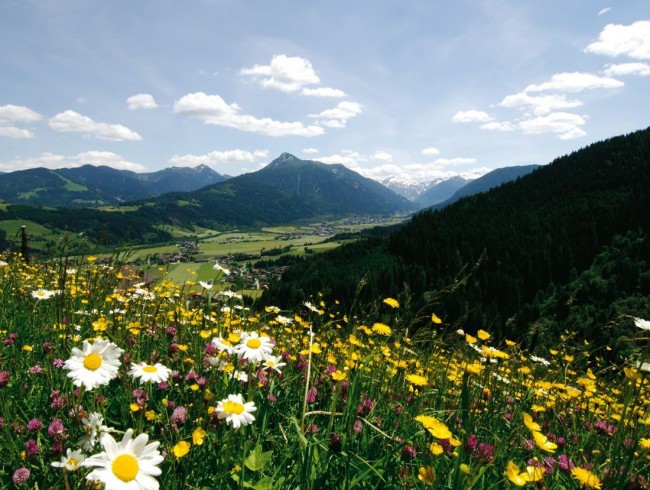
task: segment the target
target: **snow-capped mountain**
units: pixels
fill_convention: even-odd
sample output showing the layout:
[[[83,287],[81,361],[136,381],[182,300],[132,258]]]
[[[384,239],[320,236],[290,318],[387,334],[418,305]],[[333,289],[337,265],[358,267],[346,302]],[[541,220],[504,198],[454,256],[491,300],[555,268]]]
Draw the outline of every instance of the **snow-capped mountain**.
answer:
[[[398,194],[399,194],[411,201],[415,201],[418,196],[432,186],[445,180],[446,179],[437,179],[422,181],[420,181],[393,176],[394,177],[389,177],[381,181],[382,184]]]

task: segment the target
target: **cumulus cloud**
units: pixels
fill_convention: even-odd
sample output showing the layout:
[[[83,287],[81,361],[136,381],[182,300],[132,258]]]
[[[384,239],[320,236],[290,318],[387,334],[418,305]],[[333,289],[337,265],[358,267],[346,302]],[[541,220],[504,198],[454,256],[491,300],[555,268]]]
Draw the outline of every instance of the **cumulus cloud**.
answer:
[[[618,88],[624,85],[622,81],[609,77],[601,77],[593,74],[581,72],[573,72],[569,73],[559,73],[552,76],[550,81],[535,85],[529,85],[523,92],[559,91],[566,92],[579,92],[583,90],[603,88],[605,89]]]
[[[604,55],[612,57],[617,57],[622,55],[637,59],[650,59],[650,21],[646,20],[642,20],[633,23],[629,25],[609,24],[602,30],[599,36],[599,40],[588,45],[585,49],[586,52]]]
[[[429,147],[422,150],[421,153],[426,156],[432,156],[436,155],[440,153],[440,150],[437,148],[433,147]]]
[[[12,126],[0,126],[0,137],[5,137],[15,139],[29,139],[34,137],[34,133],[31,131],[25,129],[19,128]]]
[[[316,123],[322,126],[340,128],[345,127],[347,123],[347,120],[362,113],[362,106],[356,102],[343,101],[333,108],[325,110],[317,114],[310,114],[309,117],[317,119]]]
[[[300,93],[303,95],[319,97],[341,98],[346,96],[345,92],[341,90],[328,87],[321,87],[317,88],[303,88]]]
[[[340,152],[343,154],[335,154],[328,156],[318,158],[318,162],[329,164],[342,164],[346,166],[351,168],[356,167],[359,162],[368,160],[368,159],[357,152],[348,150],[344,150]]]
[[[236,149],[235,150],[217,151],[213,151],[206,154],[198,155],[193,154],[179,155],[174,155],[168,162],[175,166],[189,166],[194,167],[200,165],[204,165],[213,166],[219,164],[244,163],[253,163],[257,157],[266,157],[269,153],[266,151],[258,150],[253,153],[244,150]]]
[[[78,153],[73,159],[80,165],[90,164],[98,166],[103,165],[111,167],[120,170],[128,170],[136,172],[141,172],[147,170],[143,165],[126,160],[118,154],[106,151],[87,151],[89,152]]]
[[[285,92],[294,92],[299,90],[306,85],[311,85],[320,83],[320,79],[314,70],[310,61],[300,57],[291,57],[284,55],[276,55],[271,60],[270,65],[255,65],[251,68],[244,68],[239,72],[243,75],[250,76],[256,78],[263,87],[276,89]]]
[[[433,163],[437,165],[452,166],[457,166],[476,163],[477,159],[475,158],[455,157],[457,158],[442,158],[436,159]]]
[[[631,63],[611,64],[606,65],[604,72],[606,76],[623,76],[627,75],[650,76],[650,64],[641,62],[629,62]]]
[[[567,99],[565,95],[557,94],[534,96],[524,92],[519,93],[506,96],[498,105],[502,107],[515,108],[527,110],[532,110],[535,115],[543,115],[561,109],[573,108],[582,106],[582,102],[578,100],[573,100]],[[483,128],[486,129],[493,129],[491,128]]]
[[[558,112],[518,122],[518,127],[524,134],[536,134],[555,133],[560,134],[560,139],[572,139],[580,137],[586,134],[581,128],[586,122],[585,118],[576,114],[561,112]]]
[[[122,125],[118,124],[110,124],[97,122],[88,117],[71,110],[67,110],[49,119],[48,123],[51,128],[57,131],[64,132],[78,132],[83,133],[87,136],[92,136],[98,139],[104,140],[121,141],[132,141],[141,140],[141,136],[137,133]]]
[[[387,152],[383,151],[377,151],[372,155],[372,159],[377,161],[392,162],[393,158],[393,155]]]
[[[465,111],[460,111],[455,114],[452,119],[452,122],[456,123],[479,122],[488,122],[492,120],[492,119],[486,112],[477,110],[469,110]]]
[[[41,167],[50,169],[78,167],[87,164],[99,166],[103,165],[122,170],[128,170],[138,172],[147,170],[143,165],[131,162],[125,159],[116,153],[104,151],[89,151],[70,156],[60,155],[48,152],[42,153],[39,156],[31,158],[22,158],[0,163],[0,170],[5,171],[9,171],[22,170]]]
[[[9,123],[22,122],[33,122],[41,120],[42,116],[36,112],[24,106],[18,106],[9,104],[9,105],[0,106],[0,123],[4,123],[9,122]]]
[[[341,98],[346,96],[345,92],[339,89],[328,87],[306,87],[312,85],[320,84],[320,79],[309,60],[299,57],[292,57],[284,55],[275,55],[268,65],[258,65],[240,70],[240,74],[251,77],[257,81],[264,87],[278,90],[289,93],[296,92],[306,96],[320,97]]]
[[[516,125],[508,121],[491,121],[493,122],[486,123],[480,126],[480,129],[500,132],[504,132],[513,131],[516,129]]]
[[[314,148],[304,148],[300,151],[305,154],[314,154],[319,152],[319,150]]]
[[[186,94],[174,103],[174,112],[201,120],[206,124],[210,124],[237,129],[243,131],[258,133],[276,137],[289,135],[310,137],[323,134],[324,130],[321,126],[313,125],[306,126],[301,122],[286,122],[274,120],[270,118],[258,118],[252,115],[240,114],[240,107],[236,104],[228,104],[218,95],[209,95],[202,92]]]
[[[140,93],[132,96],[127,99],[128,109],[132,110],[139,109],[154,109],[158,107],[152,95]]]

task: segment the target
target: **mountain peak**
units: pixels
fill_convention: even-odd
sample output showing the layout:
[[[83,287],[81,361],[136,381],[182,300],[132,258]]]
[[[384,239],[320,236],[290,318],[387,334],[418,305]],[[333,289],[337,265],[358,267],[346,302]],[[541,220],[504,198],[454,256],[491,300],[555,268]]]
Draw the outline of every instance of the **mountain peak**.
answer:
[[[270,163],[269,166],[273,166],[276,167],[286,163],[294,161],[298,161],[299,159],[293,155],[287,152],[283,152],[281,155]]]

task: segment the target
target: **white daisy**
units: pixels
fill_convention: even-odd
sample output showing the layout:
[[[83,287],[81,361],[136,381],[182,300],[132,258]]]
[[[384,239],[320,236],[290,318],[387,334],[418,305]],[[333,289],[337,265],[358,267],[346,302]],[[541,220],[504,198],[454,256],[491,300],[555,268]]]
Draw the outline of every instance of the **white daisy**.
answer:
[[[81,350],[76,347],[72,349],[71,357],[65,363],[64,368],[70,370],[67,376],[72,379],[74,384],[79,387],[83,385],[86,389],[91,390],[99,386],[107,384],[117,375],[120,364],[120,356],[124,351],[115,344],[106,340],[97,340],[92,344],[84,340],[82,346]]]
[[[634,317],[635,322],[635,326],[643,330],[650,331],[650,321]]]
[[[235,430],[242,426],[250,425],[256,418],[250,413],[256,411],[256,408],[254,402],[245,403],[241,394],[234,395],[229,395],[226,399],[219,401],[216,410],[219,419],[225,419],[226,423],[230,423]]]
[[[97,442],[104,434],[115,431],[114,428],[104,425],[104,420],[102,415],[96,412],[91,412],[88,416],[83,418],[82,423],[84,431],[84,435],[77,441],[77,444],[82,446],[86,451],[92,451]]]
[[[231,271],[228,269],[222,266],[217,262],[216,261],[212,269],[218,270],[222,272],[226,275],[230,275]]]
[[[38,289],[31,292],[32,297],[38,299],[39,301],[48,299],[56,294],[55,291],[48,290],[44,289]]]
[[[152,365],[145,362],[140,362],[132,366],[128,373],[131,376],[135,378],[139,378],[141,382],[149,382],[158,383],[166,381],[171,373],[170,369],[159,363]]]
[[[201,285],[204,289],[208,290],[212,289],[213,285],[212,283],[207,282],[203,281],[199,281],[199,285]]]
[[[88,458],[84,461],[83,466],[96,467],[87,476],[87,480],[95,480],[105,483],[105,490],[159,490],[159,482],[153,477],[161,474],[161,469],[157,466],[165,459],[157,449],[160,443],[156,441],[148,444],[148,435],[143,433],[132,439],[133,429],[128,429],[119,443],[109,434],[105,434],[100,441],[104,451]]]
[[[50,464],[54,467],[64,468],[68,471],[76,471],[86,458],[85,457],[80,450],[76,450],[72,451],[69,447],[65,456],[61,456],[61,462],[53,462]]]
[[[221,337],[217,337],[212,339],[211,343],[215,347],[221,352],[225,352],[228,354],[233,354],[235,351],[234,346],[227,340]]]
[[[273,345],[268,337],[260,337],[257,332],[253,332],[249,333],[242,333],[240,343],[235,346],[235,351],[240,359],[245,359],[249,362],[259,362],[264,360],[270,355],[273,348]]]
[[[275,356],[269,355],[264,361],[262,365],[264,370],[271,369],[281,374],[281,368],[287,364],[280,361],[283,359],[279,356]]]
[[[249,377],[247,373],[243,371],[237,370],[235,370],[235,371],[231,373],[230,378],[241,382],[244,383],[248,382]]]

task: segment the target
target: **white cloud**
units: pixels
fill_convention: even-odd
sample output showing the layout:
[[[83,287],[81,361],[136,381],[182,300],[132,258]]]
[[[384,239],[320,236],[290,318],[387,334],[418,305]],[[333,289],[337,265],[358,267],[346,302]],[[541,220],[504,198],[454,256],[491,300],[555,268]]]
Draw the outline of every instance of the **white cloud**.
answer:
[[[421,153],[426,156],[432,156],[436,155],[440,153],[440,150],[437,148],[433,147],[429,147],[422,150]]]
[[[5,137],[15,139],[30,139],[34,137],[34,133],[31,131],[11,126],[0,126],[0,137]]]
[[[606,65],[604,72],[607,76],[623,76],[627,75],[650,76],[650,64],[641,62],[630,62],[632,63],[612,64]]]
[[[306,154],[314,154],[319,152],[319,150],[314,148],[303,148],[301,151]]]
[[[154,109],[158,107],[152,95],[140,93],[130,97],[127,99],[128,109],[132,110],[139,109]]]
[[[263,87],[276,89],[285,92],[294,92],[299,90],[306,85],[319,84],[320,80],[313,68],[310,61],[306,59],[298,57],[291,57],[284,55],[276,55],[271,60],[270,65],[255,65],[251,68],[244,68],[239,72],[243,75],[251,76],[258,79]]]
[[[136,172],[141,172],[147,170],[144,166],[140,164],[128,161],[116,153],[105,151],[89,151],[87,152],[79,153],[72,159],[80,165],[89,164],[97,166],[102,165],[108,166],[120,170],[128,170]]]
[[[433,162],[435,165],[456,166],[476,163],[477,159],[475,158],[456,157],[451,159],[445,158],[441,158],[437,159]]]
[[[328,164],[342,164],[348,167],[355,167],[359,161],[364,161],[366,158],[359,158],[362,156],[356,152],[352,152],[342,155],[338,154],[334,154],[329,156],[323,157],[319,157],[317,161]]]
[[[567,140],[574,139],[585,136],[587,133],[583,130],[580,128],[576,127],[565,133],[559,136],[559,139],[563,140]]]
[[[563,112],[557,112],[543,116],[519,122],[518,127],[525,134],[536,134],[557,133],[561,134],[560,139],[570,139],[579,137],[587,134],[579,127],[586,123],[586,120],[581,116],[575,114]]]
[[[578,92],[589,89],[605,88],[606,89],[623,87],[624,83],[616,79],[608,77],[601,77],[588,73],[573,72],[569,73],[564,73],[554,74],[549,81],[536,85],[529,85],[523,92],[538,92],[550,90],[568,92]]]
[[[605,7],[607,8],[604,8],[598,12],[598,16],[604,15],[605,14],[611,10],[611,8],[609,7]]]
[[[387,152],[381,151],[377,151],[370,157],[374,160],[388,162],[392,162],[393,158],[393,155]]]
[[[206,165],[213,166],[217,164],[244,163],[251,163],[255,161],[256,157],[264,157],[268,156],[268,151],[257,151],[253,153],[244,150],[237,149],[233,150],[219,151],[214,151],[201,155],[186,154],[181,156],[177,154],[170,158],[169,163],[175,166],[189,166],[194,167],[200,165]]]
[[[492,119],[486,112],[477,110],[468,110],[466,111],[460,111],[455,114],[451,120],[455,123],[480,122],[488,122],[492,120]]]
[[[515,130],[516,126],[512,123],[508,121],[502,121],[498,122],[493,120],[492,122],[486,123],[480,126],[480,129],[484,130],[488,130],[502,132],[506,132]]]
[[[57,131],[64,132],[79,132],[84,133],[89,136],[93,136],[99,139],[117,141],[131,141],[142,140],[139,134],[122,125],[102,123],[96,122],[88,117],[71,110],[60,113],[49,119],[48,123],[51,128]]]
[[[97,165],[105,165],[116,169],[136,171],[137,172],[146,170],[143,165],[127,161],[119,155],[111,152],[101,151],[88,151],[72,156],[59,155],[47,152],[43,153],[36,157],[15,159],[7,162],[0,163],[0,170],[5,171],[9,171],[22,170],[41,167],[50,169],[78,167],[86,164]]]
[[[243,131],[265,134],[271,136],[281,136],[292,135],[309,137],[323,134],[324,130],[321,126],[313,125],[306,126],[300,122],[284,122],[266,118],[258,118],[254,116],[239,113],[240,107],[236,104],[228,104],[218,95],[208,95],[202,92],[198,92],[185,95],[175,102],[173,110],[177,113],[196,118],[207,124],[233,128]]]
[[[573,108],[582,106],[582,102],[578,100],[568,100],[565,95],[556,94],[535,96],[530,95],[525,92],[521,92],[516,94],[506,96],[499,104],[500,107],[531,109],[535,115],[543,115],[561,109]],[[483,128],[486,129],[493,129],[491,128]]]
[[[303,88],[300,94],[309,96],[322,97],[340,98],[346,96],[345,92],[341,90],[328,87],[321,87],[317,88]]]
[[[362,113],[362,106],[356,102],[343,101],[333,108],[325,110],[317,114],[310,114],[309,117],[318,119],[317,124],[328,127],[342,128],[346,126],[347,120]]]
[[[493,170],[487,167],[477,167],[461,173],[459,175],[463,178],[469,180],[473,180],[483,176],[484,175]]]
[[[0,123],[5,122],[34,122],[42,119],[42,116],[36,112],[24,106],[18,106],[9,104],[9,105],[0,106]]]
[[[258,149],[256,150],[254,150],[253,155],[255,158],[267,158],[269,154],[269,151],[265,149],[264,150]]]
[[[622,55],[637,59],[650,59],[650,21],[646,20],[642,20],[629,25],[609,24],[601,31],[598,41],[590,44],[585,48],[586,52],[614,57]]]

